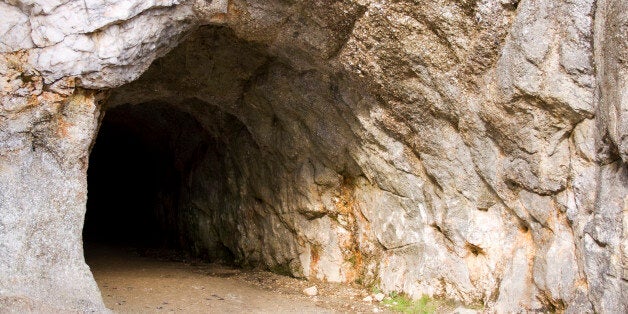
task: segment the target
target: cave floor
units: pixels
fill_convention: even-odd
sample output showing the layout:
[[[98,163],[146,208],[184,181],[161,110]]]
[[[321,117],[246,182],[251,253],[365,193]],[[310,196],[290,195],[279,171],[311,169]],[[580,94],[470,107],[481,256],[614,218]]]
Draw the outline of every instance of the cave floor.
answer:
[[[214,313],[322,313],[348,312],[357,313],[390,312],[385,308],[374,303],[364,302],[363,298],[368,295],[368,291],[357,287],[330,283],[309,282],[264,271],[239,269],[217,264],[212,264],[186,259],[170,252],[143,250],[102,245],[92,245],[86,251],[86,258],[100,289],[106,306],[115,312],[122,313],[155,312]],[[318,296],[309,297],[303,294],[301,290],[316,284],[319,292]]]

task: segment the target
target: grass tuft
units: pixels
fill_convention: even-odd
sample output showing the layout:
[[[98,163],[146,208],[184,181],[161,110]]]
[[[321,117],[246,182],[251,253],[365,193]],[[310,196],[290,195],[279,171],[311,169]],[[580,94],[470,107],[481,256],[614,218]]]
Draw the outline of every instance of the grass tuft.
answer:
[[[430,314],[435,312],[436,308],[436,304],[429,297],[425,295],[417,300],[413,300],[409,297],[402,293],[393,292],[389,294],[389,297],[385,298],[382,303],[387,307],[395,311],[403,313],[414,314]]]

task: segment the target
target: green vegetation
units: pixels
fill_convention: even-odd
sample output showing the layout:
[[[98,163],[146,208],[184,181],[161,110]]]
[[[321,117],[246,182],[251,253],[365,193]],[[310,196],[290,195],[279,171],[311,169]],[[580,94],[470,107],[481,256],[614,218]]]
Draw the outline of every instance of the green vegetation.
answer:
[[[389,296],[382,301],[383,304],[392,310],[397,311],[402,313],[423,314],[434,313],[437,306],[435,302],[425,295],[418,300],[413,300],[406,295],[402,293],[391,292]]]
[[[376,285],[373,285],[371,288],[371,292],[374,294],[382,293],[381,289],[378,289],[380,288]]]

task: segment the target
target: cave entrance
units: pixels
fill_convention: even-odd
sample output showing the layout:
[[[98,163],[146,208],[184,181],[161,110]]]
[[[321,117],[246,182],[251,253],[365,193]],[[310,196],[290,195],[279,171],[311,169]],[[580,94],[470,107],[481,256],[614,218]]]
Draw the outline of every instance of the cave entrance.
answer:
[[[90,243],[105,242],[125,247],[178,249],[204,261],[225,261],[244,267],[262,267],[281,274],[332,281],[353,281],[361,274],[363,265],[356,256],[355,233],[363,216],[356,215],[352,191],[355,178],[362,178],[362,171],[352,152],[360,153],[357,134],[365,131],[356,113],[365,114],[376,100],[358,89],[340,72],[310,64],[306,56],[294,60],[276,53],[271,47],[241,39],[226,27],[200,27],[166,55],[158,59],[136,80],[112,90],[102,108],[106,112],[90,157],[88,173],[88,200],[84,234],[86,242],[86,260],[99,284],[99,275],[90,257]]]
[[[92,247],[115,246],[121,248],[183,250],[194,249],[189,240],[189,231],[182,224],[190,218],[184,208],[189,188],[185,183],[197,159],[214,143],[192,116],[165,103],[152,102],[140,105],[123,105],[107,110],[90,157],[90,165],[88,171],[88,198],[84,234],[86,254],[89,258]],[[213,252],[212,256],[228,256],[228,251],[218,253]]]
[[[87,209],[84,228],[85,254],[89,265],[92,247],[118,247],[174,250],[205,261],[217,261],[246,266],[266,265],[280,269],[294,259],[294,250],[279,250],[268,245],[283,246],[289,230],[282,228],[280,233],[269,226],[276,224],[269,203],[276,202],[276,193],[285,179],[277,175],[289,163],[276,159],[280,155],[271,151],[275,144],[290,145],[304,142],[295,131],[288,134],[271,105],[278,100],[262,98],[258,93],[277,89],[265,86],[267,74],[274,59],[266,53],[266,47],[238,39],[229,29],[222,27],[201,27],[167,55],[156,60],[137,80],[112,90],[103,108],[104,116],[89,160]],[[281,73],[293,73],[290,69],[278,64],[272,68]],[[299,119],[285,116],[294,124]]]

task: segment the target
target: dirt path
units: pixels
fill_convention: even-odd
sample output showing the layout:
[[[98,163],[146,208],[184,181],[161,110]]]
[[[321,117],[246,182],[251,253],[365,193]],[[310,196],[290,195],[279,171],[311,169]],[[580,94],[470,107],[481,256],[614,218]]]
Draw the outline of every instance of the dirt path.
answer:
[[[302,290],[314,283],[261,271],[236,269],[216,264],[196,263],[169,260],[164,258],[152,258],[140,256],[135,249],[124,249],[99,246],[87,250],[87,261],[101,290],[104,301],[107,307],[119,313],[158,312],[219,313],[330,313],[338,312],[367,313],[387,311],[377,304],[363,301],[368,292],[359,288],[323,283],[315,283],[320,295],[312,297],[303,295]]]

